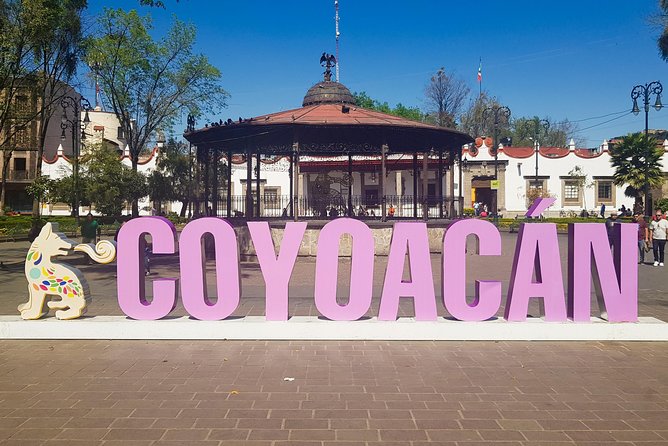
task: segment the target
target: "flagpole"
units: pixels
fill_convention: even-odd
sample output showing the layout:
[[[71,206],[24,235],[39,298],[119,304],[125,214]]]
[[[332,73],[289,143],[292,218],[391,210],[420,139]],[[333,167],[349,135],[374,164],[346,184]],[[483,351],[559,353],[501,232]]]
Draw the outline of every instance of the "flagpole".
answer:
[[[479,76],[478,74],[479,80],[479,98],[481,98],[482,94],[482,74],[481,70],[482,64],[482,60],[480,56],[479,69]]]

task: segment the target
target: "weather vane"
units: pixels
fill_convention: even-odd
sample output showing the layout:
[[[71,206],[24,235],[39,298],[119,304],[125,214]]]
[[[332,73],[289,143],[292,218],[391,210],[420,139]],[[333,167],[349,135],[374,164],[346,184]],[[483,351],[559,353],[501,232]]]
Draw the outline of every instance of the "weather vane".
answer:
[[[324,74],[324,80],[330,83],[332,74],[331,69],[336,63],[336,59],[334,55],[328,54],[325,52],[323,52],[320,61],[321,66],[325,67],[326,69],[323,74]]]

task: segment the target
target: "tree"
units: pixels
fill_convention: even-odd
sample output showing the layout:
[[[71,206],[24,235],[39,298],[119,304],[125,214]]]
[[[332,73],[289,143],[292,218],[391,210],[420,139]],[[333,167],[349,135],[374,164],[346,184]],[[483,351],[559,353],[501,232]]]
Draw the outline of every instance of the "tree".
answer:
[[[549,118],[545,118],[549,125],[547,130],[539,123],[538,127],[539,131],[538,139],[541,145],[545,147],[567,147],[569,139],[574,138],[577,129],[576,124],[572,123],[567,120],[556,122]],[[524,117],[511,120],[513,146],[533,146],[534,142],[536,127],[536,122],[541,120],[537,115],[533,117]]]
[[[105,215],[120,215],[126,202],[139,199],[147,195],[146,179],[144,175],[131,169],[123,164],[116,150],[108,146],[101,144],[91,148],[91,152],[82,158],[80,166],[79,194],[82,204],[95,206],[96,210]],[[48,184],[48,190],[42,193],[47,197],[46,201],[52,203],[64,202],[71,203],[74,190],[74,184],[72,175],[67,175]]]
[[[658,39],[657,43],[661,57],[666,61],[668,61],[668,0],[659,0],[660,13],[658,18],[660,26],[663,28],[662,33]]]
[[[493,132],[494,122],[493,116],[484,116],[484,110],[493,107],[499,107],[503,105],[495,97],[491,97],[484,91],[480,96],[470,103],[468,108],[462,115],[461,119],[460,130],[475,137],[480,136],[492,136]],[[510,122],[504,118],[500,117],[499,128],[499,135],[506,136],[511,136],[512,132]]]
[[[211,65],[204,55],[194,53],[196,31],[194,26],[175,19],[171,27],[163,38],[156,42],[148,33],[152,29],[150,16],[141,17],[135,10],[129,11],[106,9],[98,21],[100,28],[99,33],[89,39],[86,62],[96,70],[101,87],[118,119],[129,148],[132,167],[136,172],[140,154],[159,130],[170,130],[184,110],[195,115],[224,106],[227,95],[219,84],[221,74],[219,70]],[[132,211],[134,216],[138,216],[138,204],[135,199]]]
[[[38,101],[41,105],[37,121],[38,129],[36,177],[41,177],[43,152],[46,140],[49,122],[60,102],[70,89],[69,84],[76,72],[77,65],[82,52],[82,33],[81,14],[87,6],[87,0],[23,0],[26,14],[31,18],[29,22],[29,34],[33,47],[33,55],[37,68],[36,85]],[[33,217],[39,217],[39,200],[33,199]]]
[[[0,128],[5,130],[0,142],[3,152],[3,181],[0,196],[0,211],[4,207],[6,168],[14,150],[36,150],[36,179],[41,176],[41,163],[48,125],[55,109],[68,89],[68,84],[74,75],[81,48],[81,15],[87,4],[86,0],[8,0],[0,2],[0,22],[2,31],[0,39]],[[33,216],[39,216],[39,202],[35,199],[33,203]],[[37,138],[27,139],[34,129]]]
[[[585,189],[591,188],[595,184],[589,180],[588,176],[584,169],[580,165],[576,165],[568,172],[568,176],[572,179],[571,180],[576,182],[580,191],[582,191],[583,203],[583,209],[587,210],[586,197],[586,193]]]
[[[634,210],[641,197],[641,193],[645,188],[646,183],[650,188],[660,186],[663,182],[662,165],[661,160],[663,151],[654,138],[641,133],[634,133],[623,137],[620,142],[610,145],[609,149],[611,163],[614,169],[613,178],[614,185],[620,185],[628,184],[627,192],[634,196],[636,203]],[[646,192],[645,203],[646,207],[651,213],[651,197]]]
[[[156,204],[156,210],[160,211],[162,203],[169,201],[182,201],[181,216],[185,216],[185,213],[192,196],[192,183],[190,174],[191,164],[188,148],[183,142],[170,138],[160,152],[155,169],[148,176],[148,186],[149,196]],[[219,178],[226,176],[226,169],[219,163],[215,163],[219,170]]]
[[[381,102],[370,97],[364,91],[352,93],[355,99],[356,105],[363,108],[397,116],[407,119],[422,122],[426,120],[426,115],[417,107],[407,107],[400,103],[399,103],[393,108],[386,102]]]
[[[425,95],[429,112],[435,115],[437,126],[454,128],[470,91],[469,87],[461,80],[456,78],[452,75],[448,75],[442,66],[436,74],[432,76],[425,88]]]

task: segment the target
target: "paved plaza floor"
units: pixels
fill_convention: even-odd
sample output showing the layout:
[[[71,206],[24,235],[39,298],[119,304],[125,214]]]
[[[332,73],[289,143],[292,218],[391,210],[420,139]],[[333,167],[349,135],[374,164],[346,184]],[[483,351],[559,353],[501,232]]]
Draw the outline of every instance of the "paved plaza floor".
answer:
[[[509,445],[550,444],[668,444],[668,343],[630,342],[439,342],[333,341],[0,341],[0,445],[178,445],[341,445],[502,444]],[[28,242],[0,243],[0,314],[17,314],[16,306],[26,300],[22,261]],[[639,314],[668,321],[668,269],[640,265]],[[114,265],[83,265],[79,255],[68,258],[85,272],[94,296],[88,314],[121,315],[116,299]],[[473,293],[473,279],[502,280],[507,287],[516,235],[503,233],[503,259],[468,255],[468,289]],[[290,308],[291,315],[317,315],[313,300],[314,259],[300,258],[291,279]],[[264,285],[258,265],[245,261],[242,270],[243,297],[235,316],[264,314]],[[178,264],[174,257],[155,259],[151,278],[177,276]],[[374,303],[368,315],[376,315],[386,259],[378,256],[374,273]],[[440,256],[434,256],[432,260],[440,315],[447,315],[440,300]],[[342,259],[338,279],[340,296],[345,297],[350,261]],[[404,298],[399,315],[412,316],[410,300]],[[566,236],[560,236],[563,263],[565,259]],[[211,295],[215,294],[211,261],[209,265]],[[173,315],[186,314],[179,304]],[[529,312],[538,316],[537,304]]]

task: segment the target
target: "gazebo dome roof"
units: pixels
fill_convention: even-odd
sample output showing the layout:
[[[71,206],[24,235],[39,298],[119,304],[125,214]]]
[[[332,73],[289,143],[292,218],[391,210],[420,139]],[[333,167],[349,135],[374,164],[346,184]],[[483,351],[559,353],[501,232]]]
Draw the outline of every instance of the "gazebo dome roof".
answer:
[[[355,100],[349,89],[344,85],[338,82],[328,81],[323,81],[312,86],[307,92],[304,98],[302,106],[305,106],[321,104],[340,104],[355,105]]]

